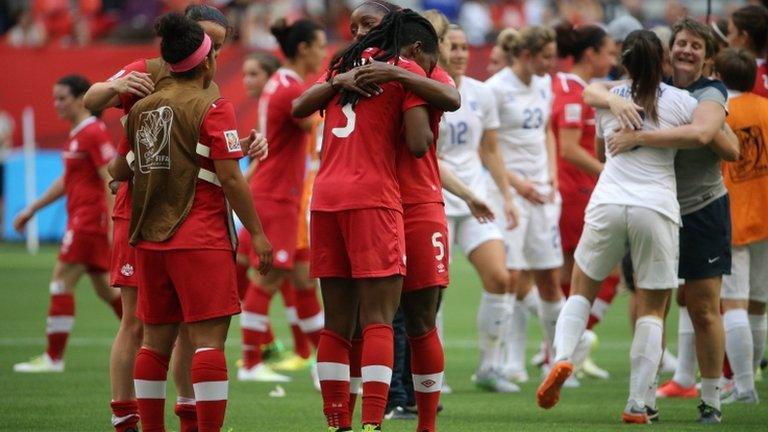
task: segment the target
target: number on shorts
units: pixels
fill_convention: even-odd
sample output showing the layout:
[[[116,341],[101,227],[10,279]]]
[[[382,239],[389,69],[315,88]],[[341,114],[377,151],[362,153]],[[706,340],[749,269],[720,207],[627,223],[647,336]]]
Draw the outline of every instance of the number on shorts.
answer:
[[[354,130],[356,125],[356,113],[355,113],[352,105],[348,103],[342,108],[342,112],[345,116],[347,120],[346,126],[342,128],[332,128],[332,134],[339,138],[346,138],[350,136]]]
[[[445,246],[442,240],[443,235],[439,232],[435,232],[432,236],[432,244],[438,251],[435,257],[437,261],[442,261],[445,256]]]

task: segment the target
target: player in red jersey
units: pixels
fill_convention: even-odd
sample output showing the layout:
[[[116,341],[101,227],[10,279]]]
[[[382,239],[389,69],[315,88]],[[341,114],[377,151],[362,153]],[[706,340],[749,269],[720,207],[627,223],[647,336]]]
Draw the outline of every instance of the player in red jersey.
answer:
[[[51,297],[46,330],[48,342],[45,353],[27,362],[14,365],[14,372],[64,372],[63,356],[69,334],[74,324],[75,307],[74,290],[80,278],[87,273],[98,296],[112,307],[119,318],[122,312],[119,294],[108,286],[108,276],[110,247],[108,214],[112,205],[112,197],[107,186],[110,180],[106,165],[114,156],[115,150],[104,124],[83,105],[83,95],[91,85],[83,76],[71,75],[60,79],[53,87],[54,105],[59,116],[72,124],[67,146],[63,150],[64,174],[54,182],[44,194],[19,213],[13,221],[14,228],[20,233],[36,212],[62,197],[67,197],[67,224],[58,259],[49,288]]]
[[[732,14],[728,24],[728,30],[727,37],[731,47],[746,49],[757,59],[757,72],[752,92],[764,97],[768,97],[768,64],[766,60],[768,53],[768,8],[758,5],[748,5],[737,10]]]
[[[112,286],[121,288],[123,307],[125,312],[112,349],[110,361],[111,367],[113,424],[117,431],[128,430],[136,424],[138,417],[132,378],[133,366],[137,351],[141,344],[141,323],[135,316],[137,296],[137,269],[134,248],[128,244],[128,231],[131,203],[129,182],[122,182],[118,188],[112,217],[114,222],[112,269]],[[154,80],[162,79],[161,71],[154,71],[154,77],[149,72],[149,62],[155,70],[162,65],[162,58],[137,60],[123,67],[107,81],[94,84],[84,97],[85,105],[96,112],[112,107],[120,108],[126,115],[137,101],[154,91]],[[173,377],[178,396],[175,410],[180,419],[182,432],[187,432],[196,426],[194,395],[189,369],[193,352],[183,325],[172,361]],[[191,5],[185,11],[186,15],[199,23],[212,41],[214,52],[218,53],[225,43],[229,30],[228,20],[218,9],[203,5]],[[241,142],[242,147],[249,148],[250,155],[259,158],[266,155],[266,141],[260,140],[250,143],[256,137],[253,133]],[[118,146],[118,154],[125,156],[129,149],[125,136]]]
[[[604,164],[595,157],[595,110],[583,102],[583,91],[591,80],[606,76],[616,62],[616,45],[610,36],[600,27],[593,25],[581,26],[575,29],[569,24],[562,24],[556,28],[558,52],[561,58],[572,57],[574,64],[570,73],[558,73],[553,80],[554,99],[551,124],[558,149],[558,174],[560,194],[563,200],[560,221],[560,233],[563,250],[564,262],[561,272],[561,287],[566,294],[570,292],[570,278],[574,261],[573,256],[583,230],[585,210]],[[600,321],[615,295],[619,279],[617,274],[612,274],[603,282],[601,290],[592,307],[586,334],[595,343],[597,336],[590,330]],[[608,378],[608,372],[599,368],[588,358],[582,366],[586,374],[601,378]]]
[[[236,128],[233,104],[219,96],[218,88],[210,86],[216,67],[211,39],[198,24],[186,17],[172,13],[161,18],[155,28],[162,38],[161,53],[170,70],[170,75],[162,88],[134,105],[127,119],[127,128],[136,170],[132,173],[125,158],[112,169],[116,179],[124,181],[133,178],[130,242],[135,243],[140,285],[137,314],[144,323],[144,342],[134,365],[134,381],[143,430],[164,430],[165,383],[170,353],[181,321],[185,322],[195,353],[192,359],[191,372],[196,399],[197,431],[219,431],[223,423],[227,400],[227,374],[223,348],[231,315],[239,312],[232,238],[229,203],[252,235],[253,250],[259,255],[261,272],[268,271],[271,261],[271,247],[262,229],[237,161],[242,155]],[[159,123],[165,133],[146,132],[147,127],[155,131]],[[144,151],[147,146],[156,150]]]
[[[289,277],[297,290],[296,308],[302,330],[316,346],[319,340],[319,332],[322,327],[322,314],[313,283],[309,280],[308,271],[297,271],[308,266],[297,263],[296,254],[300,204],[306,170],[307,138],[313,124],[311,119],[298,119],[291,116],[291,102],[305,90],[304,80],[308,75],[319,71],[327,54],[325,33],[318,24],[302,18],[290,25],[280,19],[271,29],[287,59],[286,64],[275,72],[267,83],[259,100],[259,130],[267,136],[270,157],[259,165],[250,182],[251,192],[264,225],[264,229],[274,246],[274,267],[267,275],[255,278],[244,299],[241,326],[243,333],[243,365],[238,372],[238,379],[253,381],[288,381],[289,378],[272,372],[262,360],[260,347],[266,342],[269,328],[268,309],[272,296]],[[252,263],[257,266],[258,262],[252,255]]]
[[[391,322],[399,302],[405,268],[405,245],[400,190],[397,179],[397,146],[406,145],[418,156],[425,154],[433,139],[425,102],[396,81],[381,84],[377,97],[361,99],[359,93],[343,91],[327,104],[321,165],[315,183],[311,207],[311,274],[320,278],[327,317],[318,352],[318,367],[324,402],[324,410],[330,427],[339,430],[352,430],[349,403],[349,381],[350,339],[358,322],[356,311],[359,306],[359,323],[363,330],[363,347],[361,356],[363,396],[363,430],[377,430],[383,419],[392,369],[393,351]],[[328,80],[355,67],[364,58],[395,63],[418,74],[432,69],[437,59],[437,37],[430,23],[412,10],[388,13],[379,26],[345,50],[329,71]]]

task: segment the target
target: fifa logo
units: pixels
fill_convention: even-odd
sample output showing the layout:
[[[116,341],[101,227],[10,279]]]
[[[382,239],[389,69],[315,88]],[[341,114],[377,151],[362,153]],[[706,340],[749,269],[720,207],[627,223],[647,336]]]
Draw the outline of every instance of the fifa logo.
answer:
[[[139,118],[139,128],[136,132],[135,140],[137,148],[139,167],[140,172],[145,174],[153,170],[170,170],[170,138],[173,119],[173,112],[171,108],[167,106],[163,106],[154,110],[142,112]]]

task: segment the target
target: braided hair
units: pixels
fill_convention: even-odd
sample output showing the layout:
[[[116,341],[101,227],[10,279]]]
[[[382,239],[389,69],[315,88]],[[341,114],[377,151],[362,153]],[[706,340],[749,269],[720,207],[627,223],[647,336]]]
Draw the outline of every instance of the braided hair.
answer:
[[[369,32],[364,38],[352,44],[342,52],[330,68],[328,74],[328,82],[334,76],[348,71],[363,64],[361,58],[366,49],[373,48],[379,48],[378,52],[373,56],[372,60],[385,62],[394,58],[394,64],[398,63],[401,49],[421,41],[423,51],[430,54],[437,54],[438,48],[438,38],[434,28],[430,22],[411,8],[391,12],[384,16],[380,24]],[[339,105],[351,104],[355,105],[359,98],[357,93],[342,90]]]

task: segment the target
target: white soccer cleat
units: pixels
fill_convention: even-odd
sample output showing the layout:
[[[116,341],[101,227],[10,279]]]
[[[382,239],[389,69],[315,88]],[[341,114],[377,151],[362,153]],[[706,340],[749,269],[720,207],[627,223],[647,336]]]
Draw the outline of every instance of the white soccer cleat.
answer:
[[[287,376],[276,373],[267,365],[263,363],[260,363],[247,370],[245,367],[238,368],[238,375],[237,377],[239,381],[270,382],[290,382],[291,378]]]
[[[590,377],[601,379],[610,379],[610,373],[595,364],[591,357],[587,357],[587,359],[582,363],[581,371],[586,375]]]
[[[471,377],[477,387],[484,390],[497,393],[519,393],[521,390],[519,386],[503,377],[495,371],[491,370],[487,370],[483,371],[478,371]]]
[[[46,352],[40,356],[32,358],[29,362],[18,363],[14,365],[14,371],[21,373],[59,373],[64,371],[64,360],[52,360]]]
[[[511,368],[504,368],[500,373],[501,376],[507,380],[517,384],[523,384],[528,383],[530,379],[529,375],[525,369]]]

